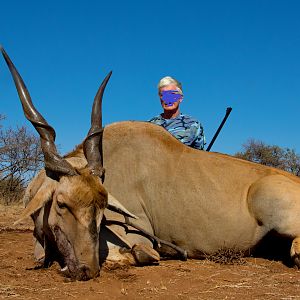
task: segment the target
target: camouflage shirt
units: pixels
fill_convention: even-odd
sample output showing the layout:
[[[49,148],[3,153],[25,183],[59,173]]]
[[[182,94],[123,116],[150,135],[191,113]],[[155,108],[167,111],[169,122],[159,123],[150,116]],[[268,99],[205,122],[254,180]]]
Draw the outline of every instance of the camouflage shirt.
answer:
[[[156,116],[149,120],[149,122],[154,123],[163,127],[168,131],[176,138],[184,144],[189,146],[200,150],[204,149],[205,142],[205,138],[203,128],[200,122],[193,118],[187,115],[180,114],[176,117],[171,119],[165,119],[160,115]]]

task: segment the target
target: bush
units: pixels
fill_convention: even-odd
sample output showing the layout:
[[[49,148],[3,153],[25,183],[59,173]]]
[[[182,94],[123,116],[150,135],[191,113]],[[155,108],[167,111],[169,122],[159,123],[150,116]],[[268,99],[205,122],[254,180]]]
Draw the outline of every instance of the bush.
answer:
[[[235,154],[236,157],[250,161],[277,168],[287,171],[297,176],[300,176],[300,156],[292,149],[286,148],[282,148],[276,145],[268,145],[261,141],[251,139],[243,145],[243,151]]]
[[[12,128],[4,129],[0,125],[0,198],[6,205],[19,200],[22,196],[24,188],[27,184],[40,169],[43,165],[43,157],[40,145],[40,140],[24,126],[13,129]],[[0,122],[5,118],[0,115]]]

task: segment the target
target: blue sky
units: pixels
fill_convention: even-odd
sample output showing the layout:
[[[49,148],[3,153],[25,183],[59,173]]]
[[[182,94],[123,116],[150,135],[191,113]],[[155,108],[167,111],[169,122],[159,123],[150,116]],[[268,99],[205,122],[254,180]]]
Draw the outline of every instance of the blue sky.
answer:
[[[57,141],[63,153],[70,150],[83,140],[89,128],[89,121],[92,102],[99,85],[109,71],[114,70],[104,96],[103,111],[104,124],[125,120],[146,120],[162,112],[157,94],[157,83],[162,76],[170,75],[182,82],[185,97],[180,110],[197,118],[203,123],[208,143],[222,119],[228,106],[233,106],[233,111],[212,150],[230,154],[241,150],[241,145],[251,138],[259,139],[267,143],[292,148],[300,152],[299,124],[300,94],[300,1],[285,0],[217,1],[142,1],[113,1],[19,1],[11,0],[1,2],[0,20],[1,24],[0,41],[14,62],[26,83],[36,106],[57,132]],[[26,124],[12,80],[2,57],[0,63],[0,88],[1,114],[6,115],[5,127]]]

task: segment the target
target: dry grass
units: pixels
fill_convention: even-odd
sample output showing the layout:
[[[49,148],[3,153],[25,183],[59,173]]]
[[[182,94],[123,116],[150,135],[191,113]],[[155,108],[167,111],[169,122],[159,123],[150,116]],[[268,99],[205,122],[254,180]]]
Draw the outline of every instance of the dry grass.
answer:
[[[219,250],[214,253],[210,254],[206,254],[205,257],[207,260],[223,265],[241,265],[246,264],[246,261],[244,257],[244,252],[240,250],[234,249],[224,248],[220,248]]]
[[[6,185],[2,183],[4,182],[0,182],[0,204],[8,205],[12,205],[22,203],[22,199],[24,194],[24,188],[20,187],[13,190],[10,190],[9,187],[5,186]]]

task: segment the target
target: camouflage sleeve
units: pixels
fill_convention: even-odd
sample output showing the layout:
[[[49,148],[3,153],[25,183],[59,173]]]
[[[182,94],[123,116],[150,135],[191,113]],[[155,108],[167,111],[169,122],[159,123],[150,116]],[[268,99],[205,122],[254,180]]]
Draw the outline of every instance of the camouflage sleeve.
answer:
[[[203,127],[199,122],[196,122],[195,125],[196,128],[194,141],[193,142],[191,146],[196,149],[202,150],[204,149],[205,141],[205,137]]]
[[[156,116],[147,121],[148,122],[162,126],[164,122],[162,118],[160,116]]]

